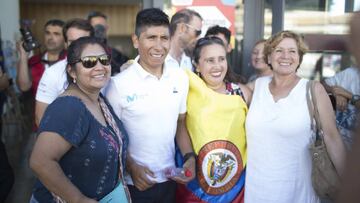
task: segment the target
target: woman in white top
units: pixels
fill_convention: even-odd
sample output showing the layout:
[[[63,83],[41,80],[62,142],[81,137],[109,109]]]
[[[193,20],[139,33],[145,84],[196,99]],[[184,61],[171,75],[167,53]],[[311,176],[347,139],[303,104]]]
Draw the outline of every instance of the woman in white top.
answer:
[[[309,145],[311,141],[312,135],[306,97],[306,85],[308,80],[298,77],[296,72],[300,65],[307,48],[300,36],[290,31],[282,31],[269,39],[265,46],[264,54],[265,61],[273,69],[273,76],[258,78],[255,82],[253,96],[246,122],[248,149],[248,160],[245,190],[245,203],[316,203],[320,200],[312,188],[311,177],[311,157],[309,151]],[[315,91],[319,113],[325,135],[325,141],[330,157],[339,173],[342,172],[345,153],[345,149],[335,123],[335,118],[329,98],[321,83],[316,82]]]

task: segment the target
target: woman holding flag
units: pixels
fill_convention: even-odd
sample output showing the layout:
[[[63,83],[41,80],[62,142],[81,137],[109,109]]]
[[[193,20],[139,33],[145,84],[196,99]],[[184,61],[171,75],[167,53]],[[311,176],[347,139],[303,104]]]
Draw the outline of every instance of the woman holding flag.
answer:
[[[190,182],[186,187],[179,185],[177,193],[177,202],[243,202],[246,159],[246,151],[245,118],[248,110],[247,106],[251,96],[251,91],[244,85],[237,83],[228,66],[226,56],[226,49],[221,39],[216,37],[206,37],[198,40],[194,50],[193,61],[198,76],[188,70],[190,88],[188,96],[188,107],[186,123],[193,145],[194,151],[197,155],[197,178]]]

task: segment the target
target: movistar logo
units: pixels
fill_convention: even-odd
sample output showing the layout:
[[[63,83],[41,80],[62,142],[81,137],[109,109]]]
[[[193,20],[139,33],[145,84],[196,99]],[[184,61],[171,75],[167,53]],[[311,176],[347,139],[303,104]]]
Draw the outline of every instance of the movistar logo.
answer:
[[[127,102],[130,103],[140,99],[144,99],[144,98],[149,95],[146,94],[137,94],[135,93],[131,95],[127,95],[126,98]]]

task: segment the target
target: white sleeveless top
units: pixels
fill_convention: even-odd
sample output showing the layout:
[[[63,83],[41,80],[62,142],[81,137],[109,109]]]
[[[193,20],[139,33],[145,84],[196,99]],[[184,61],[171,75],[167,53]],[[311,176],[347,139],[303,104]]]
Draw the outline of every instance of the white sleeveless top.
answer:
[[[298,83],[291,91],[288,96],[275,102],[269,88],[269,83],[273,77],[263,77],[256,80],[255,87],[252,100],[248,114],[246,123],[248,150],[248,160],[246,172],[245,191],[245,203],[316,203],[320,202],[318,197],[312,188],[311,177],[311,158],[308,147],[310,143],[311,139],[310,117],[309,116],[306,98],[306,89],[307,79],[301,79]]]

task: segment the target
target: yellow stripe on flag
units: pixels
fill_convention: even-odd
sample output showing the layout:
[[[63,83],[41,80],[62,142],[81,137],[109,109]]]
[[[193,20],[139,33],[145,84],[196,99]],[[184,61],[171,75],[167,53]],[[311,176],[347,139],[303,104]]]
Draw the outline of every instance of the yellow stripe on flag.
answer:
[[[245,167],[247,158],[245,124],[245,119],[248,109],[246,104],[240,95],[227,95],[218,93],[207,87],[203,80],[193,73],[187,70],[187,73],[189,77],[189,91],[187,103],[187,118],[186,123],[193,145],[194,151],[198,154],[200,149],[206,144],[212,141],[219,140],[226,140],[232,142],[237,147],[241,154],[243,162],[243,167]]]

